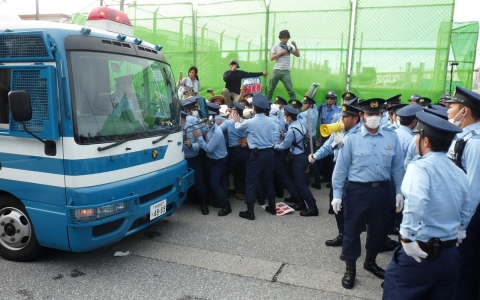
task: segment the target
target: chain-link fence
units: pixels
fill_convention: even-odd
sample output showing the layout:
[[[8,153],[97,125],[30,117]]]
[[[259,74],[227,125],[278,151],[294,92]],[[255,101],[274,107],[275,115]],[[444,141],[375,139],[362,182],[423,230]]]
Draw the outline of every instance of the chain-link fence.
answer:
[[[354,8],[350,0],[325,1],[311,0],[281,1],[273,0],[267,5],[264,0],[226,1],[199,5],[195,7],[190,3],[130,5],[127,13],[133,24],[136,37],[162,46],[175,72],[188,70],[193,64],[198,68],[201,85],[200,95],[208,95],[205,89],[212,88],[218,95],[224,86],[223,73],[229,69],[229,61],[233,58],[238,59],[242,70],[250,72],[268,71],[269,75],[261,82],[265,91],[275,63],[269,59],[271,48],[279,42],[278,33],[287,28],[300,51],[300,57],[291,56],[291,75],[297,98],[305,94],[313,82],[321,83],[316,98],[319,103],[324,101],[323,95],[330,89],[340,94],[348,88],[364,99],[372,97],[388,97],[399,93],[404,94],[404,99],[416,92],[435,100],[446,90],[451,39],[455,60],[461,60],[466,71],[469,65],[470,74],[459,72],[455,82],[467,87],[471,86],[471,76],[475,55],[465,55],[475,48],[479,23],[455,27],[458,33],[452,34],[452,23],[454,0],[405,0],[400,4],[396,1],[357,0]],[[350,39],[353,43],[350,85],[347,76]],[[288,99],[288,94],[280,83],[273,94]],[[78,25],[85,21],[83,16],[73,18]],[[350,35],[352,14],[355,22],[352,38]],[[475,24],[477,33],[474,37]]]

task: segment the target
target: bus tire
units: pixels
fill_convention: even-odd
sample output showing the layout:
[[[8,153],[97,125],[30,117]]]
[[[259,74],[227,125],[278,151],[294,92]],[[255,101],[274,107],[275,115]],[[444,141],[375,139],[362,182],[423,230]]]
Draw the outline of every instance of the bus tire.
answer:
[[[16,261],[29,261],[35,258],[40,254],[42,249],[37,240],[33,226],[24,206],[21,201],[10,195],[0,195],[0,256],[7,260]]]

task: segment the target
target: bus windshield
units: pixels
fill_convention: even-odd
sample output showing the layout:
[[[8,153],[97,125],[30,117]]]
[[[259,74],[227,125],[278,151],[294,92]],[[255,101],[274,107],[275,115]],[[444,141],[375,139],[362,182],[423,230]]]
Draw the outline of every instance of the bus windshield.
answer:
[[[88,144],[112,142],[133,138],[151,137],[176,131],[179,127],[179,113],[175,82],[171,68],[168,64],[144,58],[108,53],[73,51],[69,53],[70,65],[70,74],[72,89],[72,106],[74,110],[74,139],[79,144]]]

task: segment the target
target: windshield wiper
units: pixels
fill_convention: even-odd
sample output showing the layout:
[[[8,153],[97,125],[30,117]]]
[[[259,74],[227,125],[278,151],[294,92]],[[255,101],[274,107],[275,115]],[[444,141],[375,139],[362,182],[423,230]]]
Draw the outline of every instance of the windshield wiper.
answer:
[[[157,139],[153,141],[152,140],[152,144],[155,144],[161,141],[167,137],[172,133],[176,132],[179,128],[181,126],[177,126],[172,129],[172,130],[168,132],[164,135]]]
[[[128,141],[135,139],[140,136],[145,134],[147,132],[145,131],[138,133],[129,138],[122,140],[110,145],[103,147],[98,147],[97,150],[99,151],[103,151],[120,145]]]

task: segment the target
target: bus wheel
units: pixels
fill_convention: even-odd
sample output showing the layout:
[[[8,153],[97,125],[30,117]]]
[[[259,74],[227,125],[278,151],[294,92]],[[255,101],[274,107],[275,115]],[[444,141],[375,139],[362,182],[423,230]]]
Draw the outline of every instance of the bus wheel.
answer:
[[[40,254],[42,248],[38,243],[33,226],[24,206],[19,200],[9,195],[0,195],[0,256],[7,260],[18,261],[28,261],[33,259]]]

